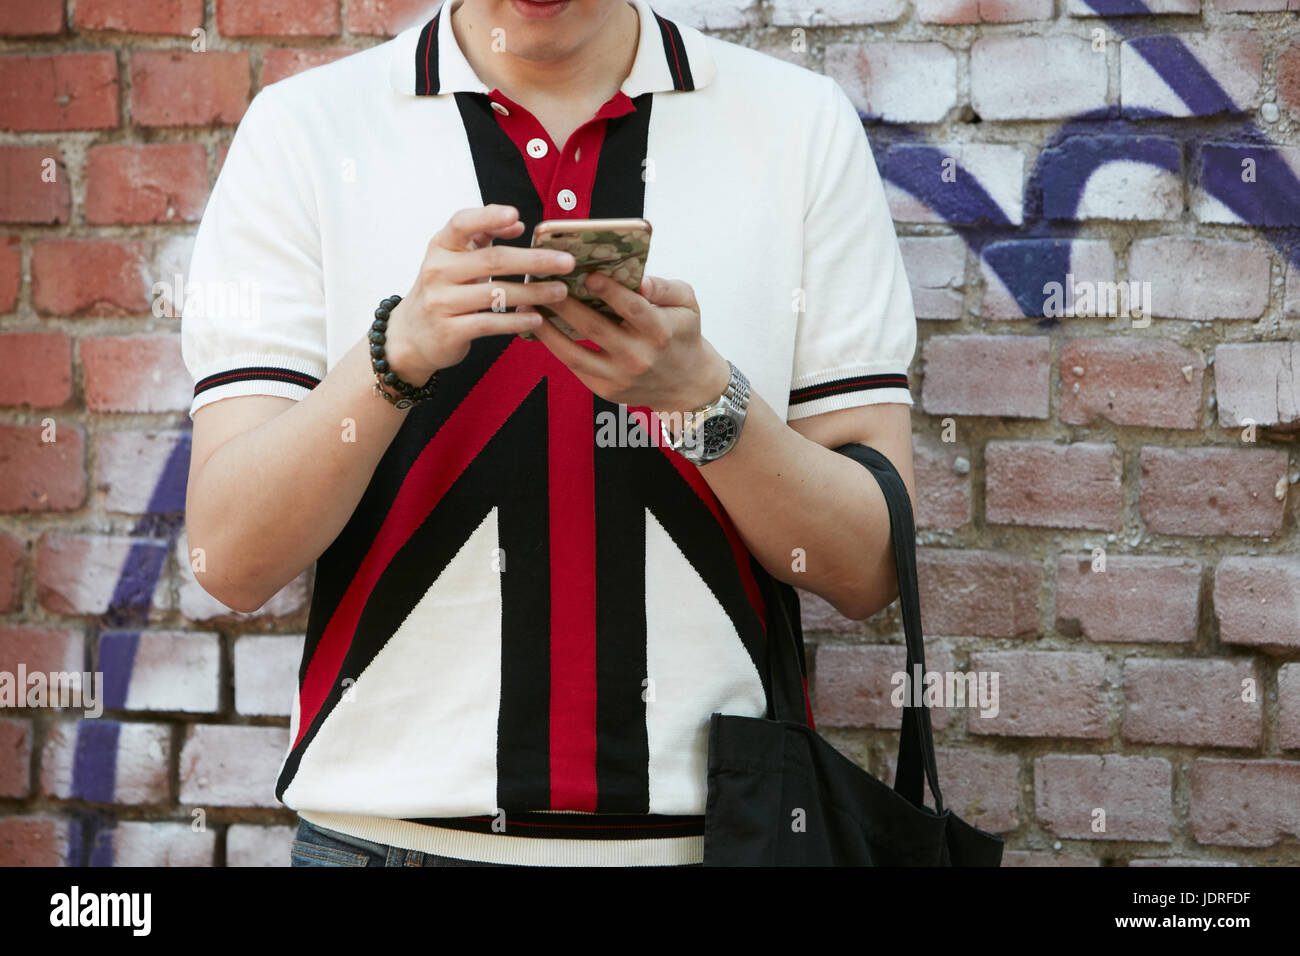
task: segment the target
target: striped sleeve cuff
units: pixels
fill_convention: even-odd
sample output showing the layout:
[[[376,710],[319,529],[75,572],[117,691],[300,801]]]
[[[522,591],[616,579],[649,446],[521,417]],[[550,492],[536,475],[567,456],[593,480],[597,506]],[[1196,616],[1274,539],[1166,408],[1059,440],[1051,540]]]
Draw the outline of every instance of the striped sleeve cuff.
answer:
[[[855,373],[837,370],[833,372],[806,377],[804,382],[791,389],[786,420],[790,421],[840,409],[883,403],[913,404],[907,374],[900,372]]]
[[[221,399],[249,395],[268,395],[300,400],[319,384],[326,371],[315,363],[283,357],[262,355],[240,357],[228,362],[223,368],[201,376],[196,381],[190,413],[191,418],[199,408]]]

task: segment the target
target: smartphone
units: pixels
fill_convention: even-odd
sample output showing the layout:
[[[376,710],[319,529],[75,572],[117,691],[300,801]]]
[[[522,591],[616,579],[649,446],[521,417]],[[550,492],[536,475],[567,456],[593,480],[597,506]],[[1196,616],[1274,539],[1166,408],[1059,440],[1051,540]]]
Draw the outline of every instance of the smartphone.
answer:
[[[561,280],[569,289],[569,294],[614,322],[622,322],[621,317],[602,300],[585,287],[585,278],[589,274],[598,270],[634,292],[640,287],[649,250],[651,226],[646,220],[637,218],[610,219],[548,220],[538,223],[533,230],[531,247],[569,251],[575,258],[575,270],[563,275],[526,275],[524,281]],[[568,337],[576,340],[584,338],[550,308],[540,304],[533,307]],[[535,334],[526,330],[517,334],[521,339],[536,340]]]

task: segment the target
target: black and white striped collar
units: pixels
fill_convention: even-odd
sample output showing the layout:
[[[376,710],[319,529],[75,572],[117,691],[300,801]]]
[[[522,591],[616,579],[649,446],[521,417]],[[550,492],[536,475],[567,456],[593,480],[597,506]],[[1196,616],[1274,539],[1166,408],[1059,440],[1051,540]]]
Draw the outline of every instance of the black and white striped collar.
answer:
[[[622,92],[632,98],[647,92],[693,91],[707,84],[714,76],[715,64],[708,48],[708,38],[696,29],[669,20],[655,12],[645,0],[627,0],[637,9],[641,25],[639,43],[633,67],[621,87]],[[459,92],[492,92],[471,68],[444,17],[459,0],[446,0],[428,22],[406,29],[394,38],[389,78],[395,90],[410,95],[438,95]]]

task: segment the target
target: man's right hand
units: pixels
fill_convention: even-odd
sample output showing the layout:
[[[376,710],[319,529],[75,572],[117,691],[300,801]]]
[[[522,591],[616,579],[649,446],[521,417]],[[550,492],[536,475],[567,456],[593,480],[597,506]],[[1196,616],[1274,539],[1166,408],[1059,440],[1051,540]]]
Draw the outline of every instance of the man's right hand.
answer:
[[[560,281],[530,282],[487,281],[495,275],[563,274],[571,271],[576,263],[571,253],[491,244],[494,238],[510,239],[523,233],[524,225],[514,207],[496,204],[457,211],[430,242],[413,287],[393,311],[388,322],[385,347],[390,368],[402,380],[418,387],[435,372],[463,361],[476,337],[514,333],[536,327],[543,320],[536,311],[514,312],[504,310],[511,306],[528,306],[557,302],[567,297],[567,287]]]

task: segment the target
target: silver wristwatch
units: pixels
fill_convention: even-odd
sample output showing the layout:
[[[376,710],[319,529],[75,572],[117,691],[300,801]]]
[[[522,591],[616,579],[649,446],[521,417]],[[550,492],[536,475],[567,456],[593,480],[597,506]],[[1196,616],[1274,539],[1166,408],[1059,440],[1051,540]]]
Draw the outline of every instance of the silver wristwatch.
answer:
[[[724,456],[736,444],[745,420],[750,394],[750,383],[741,371],[728,360],[731,374],[728,385],[718,400],[683,415],[683,426],[675,442],[661,418],[661,430],[664,443],[697,466]]]

